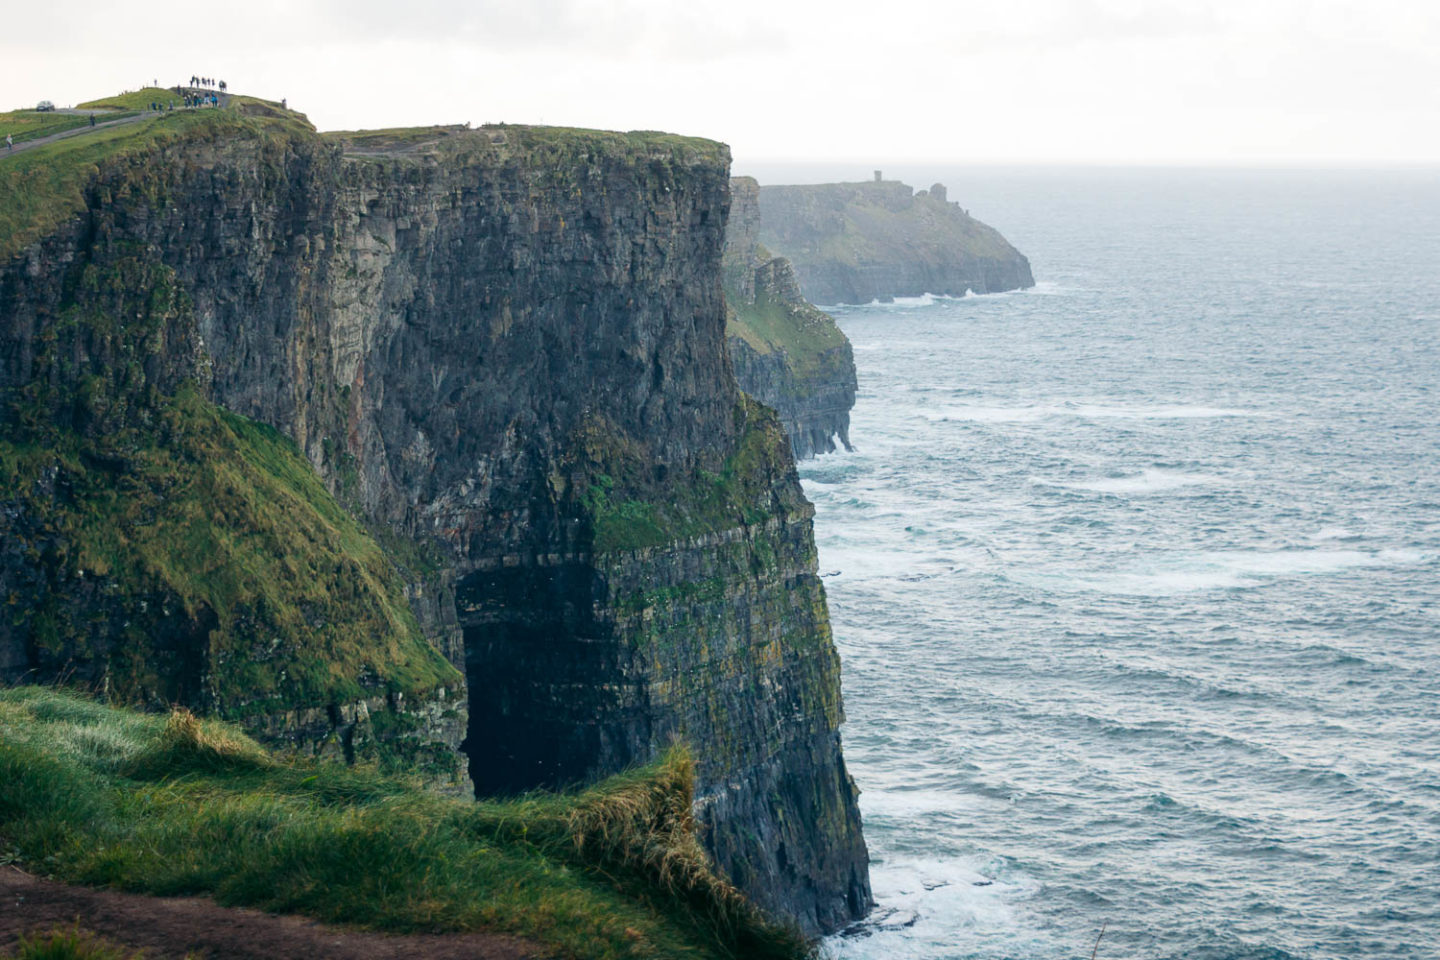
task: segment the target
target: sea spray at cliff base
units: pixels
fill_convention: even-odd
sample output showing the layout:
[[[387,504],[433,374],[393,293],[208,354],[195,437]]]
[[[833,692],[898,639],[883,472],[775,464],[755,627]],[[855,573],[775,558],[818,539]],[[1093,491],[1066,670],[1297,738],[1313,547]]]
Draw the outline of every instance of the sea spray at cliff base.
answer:
[[[1440,382],[1440,289],[1432,240],[1440,231],[1440,185],[1432,174],[914,171],[900,175],[923,183],[935,178],[1029,254],[1047,291],[834,308],[855,349],[861,391],[851,425],[855,449],[801,465],[808,495],[816,502],[820,558],[846,674],[846,745],[875,859],[875,922],[829,944],[843,960],[1057,960],[1087,956],[1108,921],[1098,955],[1113,960],[1427,959],[1440,954],[1440,854],[1440,472],[1435,383]]]

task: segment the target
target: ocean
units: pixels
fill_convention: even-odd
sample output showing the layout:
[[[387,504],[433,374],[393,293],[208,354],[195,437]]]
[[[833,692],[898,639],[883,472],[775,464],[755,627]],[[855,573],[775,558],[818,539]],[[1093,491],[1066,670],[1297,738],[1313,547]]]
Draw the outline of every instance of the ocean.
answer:
[[[915,165],[885,171],[923,188],[933,180],[1031,257],[1038,286],[1029,292],[831,308],[854,345],[861,389],[850,431],[856,450],[802,463],[845,681],[845,753],[861,794],[878,908],[870,921],[827,943],[841,960],[1047,960],[1062,958],[1223,960],[1440,957],[1440,171],[939,169]],[[866,178],[869,170],[759,168],[762,183]]]

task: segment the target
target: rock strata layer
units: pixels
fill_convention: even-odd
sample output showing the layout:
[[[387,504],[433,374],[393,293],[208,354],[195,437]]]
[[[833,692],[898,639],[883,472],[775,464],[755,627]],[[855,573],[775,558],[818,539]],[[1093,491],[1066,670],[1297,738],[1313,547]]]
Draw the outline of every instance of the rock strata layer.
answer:
[[[727,336],[736,378],[744,391],[777,411],[798,459],[836,450],[836,440],[849,450],[849,418],[857,387],[852,347],[832,318],[809,303],[802,297],[792,264],[783,257],[772,256],[759,242],[761,224],[758,183],[751,177],[731,179],[732,207],[726,230],[723,271],[727,308]]]
[[[185,577],[158,567],[148,581],[171,594],[146,598],[127,591],[116,572],[82,571],[33,484],[84,474],[132,511],[125,529],[140,530],[172,500],[134,494],[135,463],[110,453],[82,401],[121,343],[136,344],[103,394],[124,407],[128,435],[182,461],[190,450],[166,422],[181,401],[237,430],[236,462],[256,459],[246,424],[279,430],[385,550],[392,570],[342,579],[357,597],[394,596],[388,578],[399,578],[415,618],[407,648],[385,632],[357,652],[355,678],[295,686],[297,665],[327,663],[325,606],[299,608],[296,623],[261,612],[227,662],[250,665],[274,644],[296,667],[266,673],[275,699],[250,724],[273,739],[333,740],[343,752],[385,738],[423,754],[460,747],[481,793],[588,782],[653,757],[681,737],[697,756],[697,808],[714,858],[757,901],[817,934],[862,916],[871,900],[855,790],[840,754],[840,680],[806,503],[778,420],[738,391],[727,354],[720,262],[729,199],[728,151],[720,144],[668,136],[514,127],[324,137],[272,120],[159,143],[146,155],[98,164],[79,216],[0,266],[0,399],[12,448],[33,450],[41,400],[64,408],[66,452],[42,448],[20,496],[7,490],[11,525],[37,524],[27,547],[0,551],[0,585],[39,583],[83,620],[95,595],[104,642],[83,647],[26,626],[0,626],[0,660],[11,677],[65,661],[104,679],[128,656],[133,629],[161,610],[182,621],[135,685],[150,700],[242,699],[248,673],[232,672],[217,686],[212,645],[218,610],[175,590]],[[332,509],[317,493],[303,515]],[[225,516],[193,519],[223,532]]]
[[[762,187],[760,191],[761,243],[793,262],[804,297],[818,304],[859,304],[929,294],[953,296],[990,293],[1031,287],[1035,285],[1028,260],[994,229],[970,216],[958,203],[949,201],[945,186],[938,184],[917,193],[906,183],[878,180],[867,182]]]

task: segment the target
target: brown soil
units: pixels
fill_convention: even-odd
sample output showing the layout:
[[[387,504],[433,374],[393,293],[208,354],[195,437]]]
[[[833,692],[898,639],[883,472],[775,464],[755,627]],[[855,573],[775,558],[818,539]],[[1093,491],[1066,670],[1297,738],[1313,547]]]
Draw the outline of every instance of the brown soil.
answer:
[[[537,944],[507,936],[478,933],[446,935],[393,935],[328,926],[308,919],[221,906],[202,898],[161,898],[67,885],[41,879],[9,866],[0,866],[0,957],[8,953],[20,936],[78,925],[123,947],[143,951],[147,960],[181,960],[188,955],[206,960],[431,960],[532,960],[553,955]]]

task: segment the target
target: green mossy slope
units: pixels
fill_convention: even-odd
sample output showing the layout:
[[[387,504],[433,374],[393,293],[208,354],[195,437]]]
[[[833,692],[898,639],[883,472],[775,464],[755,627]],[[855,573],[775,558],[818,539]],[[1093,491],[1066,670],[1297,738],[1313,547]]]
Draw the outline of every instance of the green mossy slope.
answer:
[[[761,524],[783,512],[785,505],[777,500],[776,472],[793,471],[784,434],[773,411],[744,396],[733,412],[740,443],[716,472],[698,470],[684,481],[657,487],[653,466],[633,444],[622,441],[618,432],[597,421],[589,424],[575,445],[589,486],[579,494],[584,511],[593,521],[593,548],[600,553],[656,547],[741,526]]]
[[[676,750],[654,766],[612,779],[580,795],[535,795],[510,803],[475,803],[445,799],[363,768],[277,761],[233,728],[178,712],[168,718],[113,709],[82,698],[42,688],[17,688],[0,692],[0,848],[5,857],[64,881],[160,895],[201,894],[221,902],[394,931],[493,931],[524,935],[573,958],[799,958],[809,953],[802,940],[770,924],[709,869],[690,820],[692,772],[688,754]]]
[[[8,621],[0,629],[23,640],[41,677],[68,674],[123,701],[159,705],[180,702],[236,720],[398,694],[413,696],[461,686],[462,676],[427,642],[408,604],[400,578],[375,540],[329,493],[294,443],[271,428],[224,411],[204,396],[208,360],[200,348],[192,306],[169,268],[124,252],[112,260],[75,269],[62,310],[42,320],[28,381],[0,407],[0,524],[7,543],[0,570]]]
[[[738,337],[758,353],[783,355],[786,366],[795,374],[797,385],[803,387],[811,379],[833,367],[832,351],[843,349],[848,341],[832,319],[805,301],[791,302],[775,296],[768,290],[757,290],[754,302],[747,302],[727,288],[727,336]]]
[[[44,557],[58,584],[100,577],[108,594],[135,597],[172,595],[194,622],[211,621],[204,655],[209,695],[224,715],[236,718],[283,709],[348,702],[383,693],[419,694],[460,682],[459,674],[423,639],[397,577],[377,543],[331,496],[292,442],[269,427],[220,410],[187,386],[158,404],[151,424],[94,440],[72,430],[54,430],[44,438],[0,438],[0,482],[54,540]],[[26,621],[34,641],[59,656],[105,656],[82,647],[91,610],[69,602],[63,590],[32,606],[16,595],[8,598],[16,621]],[[140,631],[130,631],[123,649],[108,657],[107,687],[117,698],[155,702],[176,693]],[[44,491],[46,473],[62,478],[68,495],[58,498]]]

